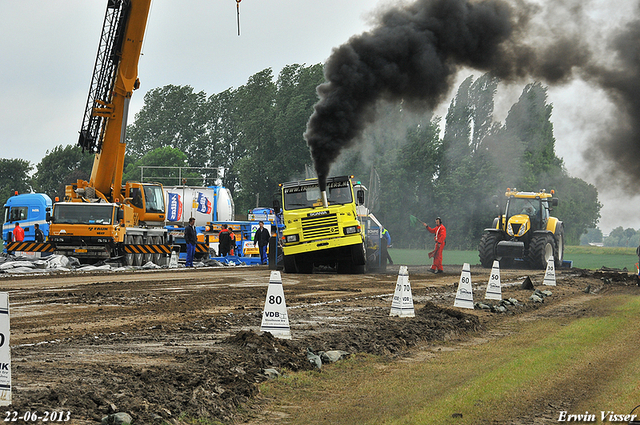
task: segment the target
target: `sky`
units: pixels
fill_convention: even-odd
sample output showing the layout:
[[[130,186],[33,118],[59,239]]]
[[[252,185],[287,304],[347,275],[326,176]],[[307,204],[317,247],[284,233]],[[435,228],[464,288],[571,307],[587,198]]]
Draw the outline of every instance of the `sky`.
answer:
[[[232,0],[154,0],[149,18],[139,70],[141,86],[132,98],[129,123],[141,108],[146,91],[169,84],[190,86],[209,95],[245,84],[250,76],[271,67],[275,76],[285,65],[322,63],[329,57],[332,51],[352,37],[370,29],[373,11],[390,4],[392,0],[325,0],[321,1],[289,0],[242,0],[240,4],[240,36],[238,36],[236,2]],[[0,35],[0,158],[25,158],[35,166],[47,152],[60,145],[75,144],[83,115],[106,7],[106,0],[0,0],[0,10],[3,16]],[[605,95],[579,80],[564,86],[550,88],[548,101],[554,105],[553,120],[557,155],[563,159],[570,175],[597,184],[593,174],[581,157],[589,147],[583,142],[586,138],[606,128],[606,120],[611,114]],[[617,226],[640,229],[639,198],[612,182],[603,187],[598,186],[600,201],[603,205],[599,226],[605,234]],[[634,2],[630,0],[614,2],[592,0],[593,18],[604,26],[615,26],[629,11]],[[502,123],[510,106],[517,101],[524,83],[500,88],[494,117]],[[464,71],[458,76],[461,81],[471,73],[480,77],[480,72]],[[447,101],[435,112],[442,116],[446,113]]]

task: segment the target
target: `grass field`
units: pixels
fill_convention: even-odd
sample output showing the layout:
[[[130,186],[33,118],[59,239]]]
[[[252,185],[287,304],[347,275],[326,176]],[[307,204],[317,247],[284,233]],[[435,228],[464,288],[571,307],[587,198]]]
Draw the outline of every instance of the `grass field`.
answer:
[[[635,252],[635,248],[618,248],[583,246],[566,246],[564,259],[573,262],[573,267],[588,269],[598,269],[605,267],[622,269],[626,267],[631,272],[636,270],[635,264],[639,262]],[[391,248],[389,252],[395,264],[410,265],[424,265],[431,264],[431,260],[427,256],[427,250],[407,249],[397,249]],[[478,251],[463,251],[449,250],[445,249],[443,253],[443,263],[459,265],[466,263],[473,265],[479,264]]]

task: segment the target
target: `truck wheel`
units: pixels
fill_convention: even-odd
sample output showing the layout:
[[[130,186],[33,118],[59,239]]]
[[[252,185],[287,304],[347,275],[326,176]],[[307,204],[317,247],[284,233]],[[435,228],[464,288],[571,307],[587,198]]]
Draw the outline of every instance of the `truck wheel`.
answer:
[[[293,256],[289,256],[285,255],[283,257],[284,272],[287,273],[296,273],[297,271],[295,263],[295,260]]]
[[[366,247],[363,242],[363,244],[353,245],[351,249],[351,253],[352,261],[354,265],[365,265],[366,263]]]
[[[147,254],[143,254],[143,259],[142,263],[145,264],[153,260],[153,254],[149,254],[151,253]],[[144,244],[148,245],[152,245],[153,243],[153,237],[144,237]]]
[[[153,263],[160,266],[165,265],[163,264],[162,263],[162,259],[163,255],[158,253],[159,254],[154,254],[152,255],[152,259]],[[158,236],[152,238],[152,243],[155,245],[161,245],[162,243],[162,237]]]
[[[558,268],[562,267],[563,262],[564,250],[564,230],[562,226],[560,226],[559,229],[556,229],[555,240],[555,252],[554,257],[555,263],[555,267]]]
[[[497,259],[496,253],[497,251],[497,245],[501,239],[498,234],[492,232],[488,232],[483,234],[478,248],[481,265],[485,268],[491,268],[493,265],[493,261]]]
[[[137,266],[142,266],[143,258],[143,254],[136,253],[135,255],[134,253],[134,265]],[[134,236],[133,239],[133,243],[137,245],[141,245],[143,241],[143,240],[142,236]]]
[[[125,253],[123,259],[124,257],[124,265],[127,266],[132,266],[134,263],[134,254],[126,253]],[[125,240],[124,241],[125,245],[129,245],[133,244],[133,237],[131,236],[125,236]]]
[[[532,238],[530,243],[528,259],[532,267],[540,269],[546,269],[548,260],[554,253],[555,244],[554,237],[550,234],[545,234],[543,235],[537,235]]]

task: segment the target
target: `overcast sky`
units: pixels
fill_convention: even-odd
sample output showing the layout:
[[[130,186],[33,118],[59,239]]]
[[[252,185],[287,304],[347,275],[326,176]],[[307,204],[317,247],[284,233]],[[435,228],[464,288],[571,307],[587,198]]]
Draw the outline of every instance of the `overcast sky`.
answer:
[[[372,11],[391,1],[359,0],[243,0],[240,4],[240,36],[237,35],[236,2],[232,0],[155,0],[152,5],[139,70],[141,88],[133,96],[129,121],[141,107],[145,91],[169,84],[190,86],[209,95],[245,84],[250,76],[268,67],[277,75],[283,66],[296,63],[309,65],[326,61],[333,48],[370,28],[368,24]],[[75,144],[82,119],[106,6],[106,0],[0,0],[2,19],[0,33],[0,158],[24,158],[35,166],[48,151],[59,145]],[[570,174],[595,184],[593,177],[583,165],[580,152],[587,147],[581,142],[587,134],[602,130],[608,112],[605,96],[579,81],[565,87],[549,89],[549,102],[554,103],[554,122],[557,155],[563,158]],[[614,181],[609,187],[597,187],[604,206],[599,227],[606,233],[616,226],[640,228],[640,199],[618,192]],[[502,97],[496,104],[496,119],[503,121],[510,106],[517,100],[523,86],[500,90]],[[612,13],[603,22],[615,22],[633,1],[609,2],[594,0],[598,13]],[[437,112],[444,115],[448,102]],[[596,103],[598,108],[585,108]],[[611,11],[603,9],[609,3]]]

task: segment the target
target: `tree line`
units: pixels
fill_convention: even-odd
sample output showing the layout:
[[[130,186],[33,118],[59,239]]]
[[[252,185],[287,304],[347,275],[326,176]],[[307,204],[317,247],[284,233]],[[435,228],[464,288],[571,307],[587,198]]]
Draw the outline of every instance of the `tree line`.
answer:
[[[483,231],[504,206],[504,193],[508,187],[529,191],[554,189],[561,202],[552,213],[564,221],[567,242],[577,244],[585,230],[596,226],[601,206],[595,186],[568,175],[561,159],[556,156],[551,115],[553,107],[547,101],[547,89],[539,83],[527,84],[503,123],[494,121],[493,110],[499,80],[487,74],[476,79],[471,75],[459,87],[445,117],[438,117],[429,112],[409,110],[402,104],[378,104],[375,120],[353,147],[345,151],[332,167],[331,175],[353,174],[365,184],[375,183],[370,194],[377,199],[374,213],[391,234],[394,246],[420,248],[432,245],[432,236],[421,228],[412,228],[409,217],[413,215],[430,224],[439,215],[448,229],[447,247],[475,249]],[[324,81],[322,64],[308,66],[295,64],[286,67],[275,77],[269,68],[255,74],[242,86],[208,96],[188,86],[169,85],[153,89],[146,93],[143,106],[127,129],[127,151],[124,180],[141,180],[140,166],[187,167],[180,173],[189,185],[209,185],[220,183],[232,191],[239,219],[246,217],[245,212],[254,206],[270,206],[278,196],[278,183],[305,178],[312,166],[309,151],[302,136],[317,99],[315,88]],[[0,201],[4,202],[16,189],[23,192],[29,189],[63,198],[65,185],[89,177],[94,156],[82,153],[79,147],[69,145],[53,148],[35,167],[23,160],[0,160]],[[177,170],[145,168],[144,179],[170,185],[180,183]]]

